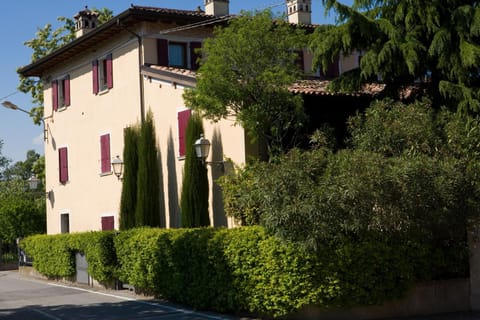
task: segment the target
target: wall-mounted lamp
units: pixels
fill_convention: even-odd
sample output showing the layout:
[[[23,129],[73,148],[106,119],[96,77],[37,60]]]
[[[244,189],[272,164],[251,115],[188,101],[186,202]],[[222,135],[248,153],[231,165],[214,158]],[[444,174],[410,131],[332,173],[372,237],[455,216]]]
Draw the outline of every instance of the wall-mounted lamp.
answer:
[[[28,111],[19,107],[15,104],[9,101],[3,101],[1,104],[6,108],[13,110],[17,110],[25,113],[31,116],[31,112]],[[40,118],[41,122],[42,120],[43,125],[44,141],[47,141],[48,139],[48,132],[47,127],[43,118]]]
[[[118,155],[111,162],[114,174],[117,176],[118,180],[121,180],[121,178],[123,171],[123,166],[124,164],[119,155]]]
[[[41,181],[41,180],[37,178],[33,173],[32,175],[27,181],[29,189],[30,190],[34,192],[36,191]],[[52,190],[45,192],[45,197],[49,199],[50,199],[53,192]]]
[[[208,157],[210,149],[211,144],[209,140],[205,138],[203,134],[200,134],[200,138],[195,141],[194,145],[197,158],[201,160],[204,164],[212,165],[216,165],[217,166],[224,172],[224,161],[206,161],[207,156]]]

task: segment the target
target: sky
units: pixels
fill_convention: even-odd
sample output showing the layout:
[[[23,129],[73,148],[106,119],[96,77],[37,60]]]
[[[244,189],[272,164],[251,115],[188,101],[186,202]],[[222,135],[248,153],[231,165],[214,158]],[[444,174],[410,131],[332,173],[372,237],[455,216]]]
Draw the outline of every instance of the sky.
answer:
[[[0,102],[9,101],[28,111],[33,107],[30,96],[17,91],[19,80],[16,70],[22,66],[28,65],[31,60],[32,50],[24,45],[24,42],[34,38],[37,30],[50,23],[55,27],[59,26],[57,22],[57,17],[72,17],[86,6],[90,8],[107,8],[117,15],[128,9],[133,2],[134,5],[180,9],[194,10],[199,6],[203,7],[203,0],[58,0],[19,0],[11,1],[2,1],[2,19],[0,19],[0,35],[3,42],[3,49],[0,55]],[[10,159],[12,163],[25,160],[27,151],[32,149],[43,156],[44,151],[42,126],[34,125],[30,117],[25,113],[4,108],[0,104],[0,141],[4,141],[0,151],[2,155]],[[243,10],[261,10],[271,6],[274,13],[283,13],[286,9],[286,1],[278,0],[230,0],[230,13],[235,14]],[[320,0],[312,0],[312,24],[334,23],[334,16],[330,15],[326,17]],[[340,1],[350,5],[353,0]]]

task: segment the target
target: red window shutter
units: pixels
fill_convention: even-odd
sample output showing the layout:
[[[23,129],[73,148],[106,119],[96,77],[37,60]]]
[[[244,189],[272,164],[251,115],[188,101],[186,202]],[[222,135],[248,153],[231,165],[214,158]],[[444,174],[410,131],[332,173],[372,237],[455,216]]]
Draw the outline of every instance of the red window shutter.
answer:
[[[109,54],[106,59],[106,63],[107,83],[107,88],[109,89],[113,88],[113,61],[112,54]]]
[[[63,148],[59,148],[59,179],[60,183],[65,184],[68,180],[68,155],[67,148],[65,147]]]
[[[331,78],[340,76],[339,75],[339,59],[337,56],[334,60],[328,67],[326,74],[327,77],[331,77]]]
[[[69,75],[67,75],[64,80],[64,100],[65,106],[70,106],[70,79]]]
[[[300,50],[298,51],[297,52],[298,57],[297,55],[296,63],[302,73],[306,72],[305,71],[305,65],[304,54],[303,50]]]
[[[202,43],[200,42],[191,42],[190,45],[190,49],[191,65],[191,69],[193,70],[197,70],[199,67],[199,61],[198,61],[201,57],[201,53],[196,51],[202,47]]]
[[[157,53],[158,65],[163,66],[168,66],[169,62],[168,55],[168,40],[164,39],[158,39],[157,42]]]
[[[112,216],[108,216],[106,217],[102,217],[101,220],[102,227],[102,231],[114,230],[114,217]]]
[[[179,156],[181,157],[185,156],[186,152],[186,130],[190,116],[191,116],[191,110],[186,110],[178,112],[178,130],[179,152]]]
[[[58,109],[58,82],[57,80],[53,80],[51,85],[52,89],[52,107],[54,111],[57,111]]]
[[[101,172],[103,173],[107,173],[111,171],[111,165],[110,144],[110,136],[109,134],[105,134],[100,137],[101,155]]]
[[[98,60],[96,60],[92,62],[92,70],[93,88],[93,92],[94,94],[98,94],[99,90],[99,86],[98,71]]]

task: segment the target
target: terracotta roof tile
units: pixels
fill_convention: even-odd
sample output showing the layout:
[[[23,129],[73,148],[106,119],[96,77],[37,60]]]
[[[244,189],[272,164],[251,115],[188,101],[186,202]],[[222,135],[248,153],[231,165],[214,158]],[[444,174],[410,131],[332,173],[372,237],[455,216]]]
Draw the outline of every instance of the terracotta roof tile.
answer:
[[[195,78],[197,73],[195,71],[186,69],[171,67],[166,66],[150,65],[149,67],[156,70],[165,71],[173,74],[185,76],[189,76],[190,77]]]
[[[133,5],[132,4],[131,9],[139,11],[142,11],[154,13],[158,13],[172,15],[196,16],[201,17],[210,17],[210,15],[205,14],[205,12],[201,10],[183,10],[177,9],[161,8],[155,7],[141,6],[137,6]]]
[[[360,96],[369,95],[374,96],[378,94],[386,87],[382,84],[365,84],[361,90],[356,92],[335,92],[328,89],[329,80],[322,80],[313,79],[309,80],[299,80],[289,88],[291,92],[296,93],[314,95],[344,96]]]

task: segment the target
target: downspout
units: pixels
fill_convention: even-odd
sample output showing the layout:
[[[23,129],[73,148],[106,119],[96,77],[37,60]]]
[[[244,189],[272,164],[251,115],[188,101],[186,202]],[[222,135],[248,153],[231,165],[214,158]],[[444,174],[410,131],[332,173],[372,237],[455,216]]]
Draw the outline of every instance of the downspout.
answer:
[[[130,30],[121,24],[119,19],[117,19],[117,25],[121,27],[128,32],[132,34],[137,38],[138,42],[138,65],[139,77],[140,99],[140,115],[141,123],[144,123],[145,119],[145,113],[144,92],[144,86],[143,79],[141,71],[142,67],[143,47],[143,41],[142,36],[133,31]]]

